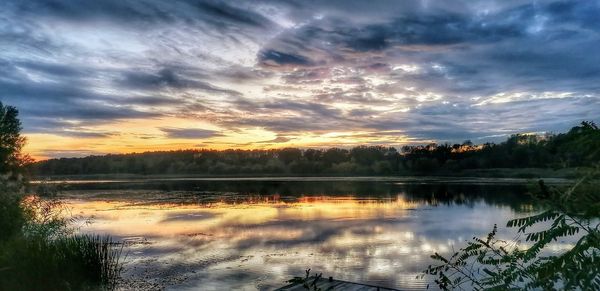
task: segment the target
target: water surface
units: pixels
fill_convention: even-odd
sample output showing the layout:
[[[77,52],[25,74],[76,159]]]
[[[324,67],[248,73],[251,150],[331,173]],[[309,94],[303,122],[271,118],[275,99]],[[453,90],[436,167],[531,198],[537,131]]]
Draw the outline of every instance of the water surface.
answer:
[[[124,276],[128,285],[142,288],[163,287],[168,289],[239,290],[268,290],[285,285],[285,280],[302,275],[307,268],[334,278],[402,289],[422,289],[432,282],[415,278],[431,263],[429,256],[435,252],[447,253],[462,246],[466,239],[487,234],[495,224],[500,225],[500,237],[513,238],[515,233],[502,227],[509,219],[535,211],[525,194],[526,188],[522,181],[464,180],[440,180],[352,179],[316,180],[294,179],[233,179],[217,180],[195,179],[181,180],[171,179],[146,181],[88,182],[71,184],[64,195],[74,214],[92,223],[83,225],[81,232],[109,234],[128,243]]]

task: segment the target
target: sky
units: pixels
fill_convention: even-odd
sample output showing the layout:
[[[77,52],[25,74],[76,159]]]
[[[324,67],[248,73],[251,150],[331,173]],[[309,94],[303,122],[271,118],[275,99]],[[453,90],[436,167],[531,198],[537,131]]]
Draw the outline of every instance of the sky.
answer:
[[[28,142],[25,151],[37,159],[119,153],[194,148],[228,148],[251,149],[294,147],[349,147],[361,144],[396,146],[434,142],[499,141],[517,132],[562,132],[584,120],[598,120],[600,109],[600,1],[519,1],[515,0],[415,1],[237,1],[135,0],[69,1],[3,0],[0,4],[0,101],[18,108]]]

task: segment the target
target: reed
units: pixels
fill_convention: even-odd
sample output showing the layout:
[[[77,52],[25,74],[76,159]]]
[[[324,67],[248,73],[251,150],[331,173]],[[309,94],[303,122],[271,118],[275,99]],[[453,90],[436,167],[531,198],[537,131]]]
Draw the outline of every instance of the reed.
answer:
[[[0,290],[114,290],[122,268],[121,258],[123,245],[113,242],[111,238],[106,236],[72,235],[51,240],[40,237],[18,237],[3,243],[0,247]]]

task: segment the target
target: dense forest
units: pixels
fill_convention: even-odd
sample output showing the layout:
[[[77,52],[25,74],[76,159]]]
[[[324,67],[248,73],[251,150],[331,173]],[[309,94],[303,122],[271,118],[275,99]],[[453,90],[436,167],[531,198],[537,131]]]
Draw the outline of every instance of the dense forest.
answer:
[[[592,166],[600,160],[600,130],[595,123],[585,121],[566,133],[545,135],[515,134],[500,144],[488,143],[474,146],[469,140],[461,144],[431,144],[423,146],[405,146],[398,150],[392,147],[374,146],[359,146],[351,149],[331,148],[326,150],[289,148],[265,150],[227,150],[221,151],[209,149],[117,154],[79,158],[66,158],[46,160],[31,164],[30,169],[33,174],[42,176],[61,175],[125,174],[152,175],[175,174],[214,175],[385,175],[457,173],[464,170],[510,168],[536,168],[557,169]]]

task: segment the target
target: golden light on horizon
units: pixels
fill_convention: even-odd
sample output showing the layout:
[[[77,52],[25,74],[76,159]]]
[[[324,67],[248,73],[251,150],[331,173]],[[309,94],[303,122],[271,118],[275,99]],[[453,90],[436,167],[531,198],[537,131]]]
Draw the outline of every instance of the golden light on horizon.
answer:
[[[383,131],[374,136],[372,132],[363,130],[345,131],[305,132],[287,135],[285,140],[276,140],[280,135],[274,132],[259,128],[250,128],[233,131],[220,130],[217,126],[206,124],[198,124],[182,119],[156,119],[154,120],[131,120],[105,125],[97,126],[92,129],[96,132],[106,132],[107,136],[68,136],[53,134],[25,134],[27,142],[23,150],[37,160],[43,160],[54,157],[51,153],[56,153],[62,157],[77,157],[93,155],[137,153],[152,151],[162,151],[196,149],[211,149],[215,150],[236,149],[250,150],[255,149],[272,149],[289,147],[308,148],[347,147],[366,144],[388,144],[393,141],[394,147],[414,141],[407,136],[400,135],[395,131]],[[215,136],[203,138],[185,138],[169,137],[161,128],[180,128],[216,131]]]

